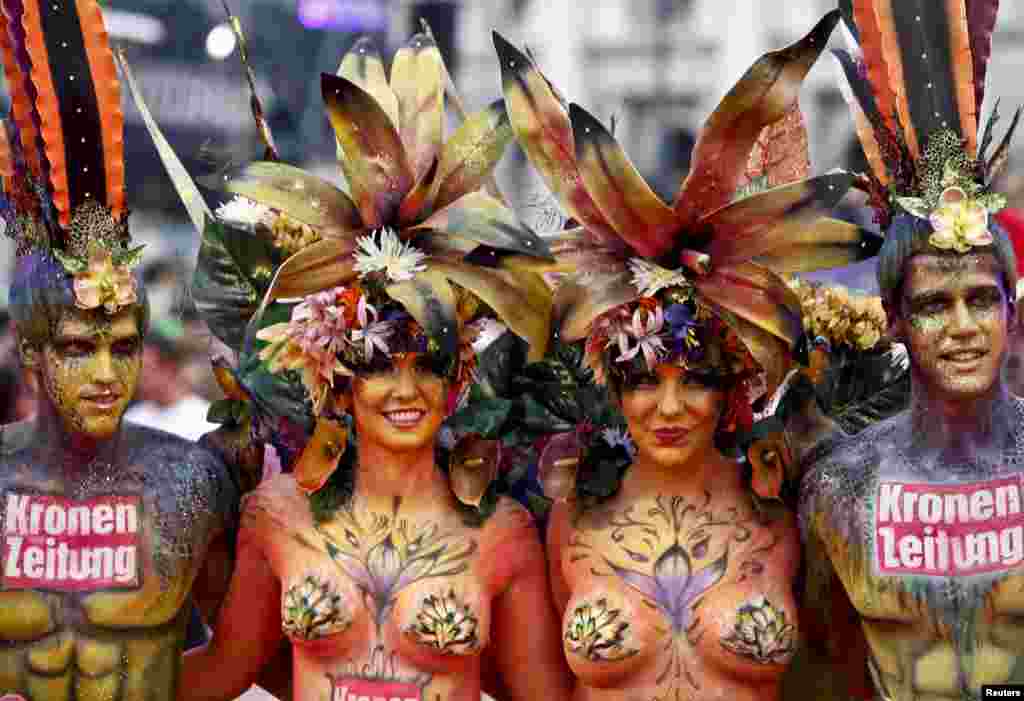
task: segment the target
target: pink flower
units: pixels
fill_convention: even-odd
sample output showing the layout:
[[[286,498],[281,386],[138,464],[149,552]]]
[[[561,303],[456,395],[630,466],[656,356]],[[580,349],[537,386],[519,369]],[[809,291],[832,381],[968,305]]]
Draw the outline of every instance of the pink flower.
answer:
[[[90,250],[86,270],[73,276],[73,285],[76,307],[88,310],[103,306],[106,312],[111,315],[116,314],[121,309],[136,303],[137,299],[135,281],[127,267],[114,265],[111,251],[94,245]]]
[[[652,312],[642,308],[638,308],[634,311],[631,325],[622,328],[618,334],[618,342],[620,354],[616,359],[617,363],[629,361],[642,352],[648,369],[653,371],[657,365],[659,358],[667,351],[660,334],[664,327],[664,313],[659,303]],[[637,342],[630,348],[630,336]]]
[[[274,373],[297,369],[301,374],[303,384],[309,393],[314,406],[314,411],[318,413],[327,395],[328,389],[333,388],[335,375],[350,375],[351,371],[341,363],[338,357],[347,339],[348,329],[342,309],[334,304],[342,287],[330,291],[311,295],[293,309],[290,321],[266,327],[257,333],[257,338],[270,344],[260,352],[259,359],[268,361],[268,369]]]
[[[364,294],[359,300],[357,307],[357,317],[360,328],[353,331],[351,341],[355,344],[363,341],[364,347],[364,361],[371,361],[375,347],[386,355],[390,352],[387,342],[393,331],[393,323],[388,321],[378,322],[378,314],[375,308],[367,302],[367,298]]]

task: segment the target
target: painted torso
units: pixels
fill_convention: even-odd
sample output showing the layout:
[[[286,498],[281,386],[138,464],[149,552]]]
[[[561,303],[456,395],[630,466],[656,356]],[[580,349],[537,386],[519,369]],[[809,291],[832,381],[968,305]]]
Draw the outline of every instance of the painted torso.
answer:
[[[320,525],[315,523],[307,501],[290,475],[280,475],[263,484],[244,501],[242,527],[247,538],[255,537],[281,585],[281,627],[292,643],[295,662],[294,698],[303,701],[360,701],[369,698],[475,701],[480,697],[481,654],[490,640],[492,600],[508,586],[517,568],[518,544],[538,537],[531,517],[511,500],[500,503],[496,512],[479,529],[465,525],[450,505],[436,504],[430,512],[409,510],[399,502],[380,509],[368,507],[357,497]],[[525,625],[537,612],[524,612]]]
[[[563,642],[566,656],[579,681],[576,694],[578,701],[606,699],[640,700],[773,699],[776,683],[791,658],[798,638],[791,583],[799,558],[795,520],[787,519],[768,524],[758,523],[744,493],[717,490],[713,493],[655,494],[625,503],[619,496],[571,521],[560,558],[569,597],[563,616]]]
[[[0,587],[0,693],[18,695],[31,701],[173,699],[176,676],[189,613],[188,596],[211,540],[223,531],[237,507],[237,496],[221,462],[206,450],[170,435],[130,426],[122,429],[123,464],[87,466],[71,478],[33,458],[32,423],[0,427],[0,497],[3,501],[3,578]]]
[[[890,700],[979,698],[982,684],[1024,683],[1024,506],[1021,489],[1024,476],[1024,402],[1014,399],[1019,418],[1011,435],[1002,437],[996,460],[951,459],[928,464],[907,455],[911,429],[907,412],[875,426],[847,442],[805,478],[800,512],[806,537],[822,544],[860,616],[871,652],[870,668],[881,696]]]

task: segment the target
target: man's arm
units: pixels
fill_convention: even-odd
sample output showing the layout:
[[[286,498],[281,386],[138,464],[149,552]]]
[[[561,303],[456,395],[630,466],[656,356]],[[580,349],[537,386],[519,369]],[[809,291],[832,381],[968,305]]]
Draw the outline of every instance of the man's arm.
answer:
[[[799,611],[802,624],[801,647],[784,680],[783,699],[794,699],[813,697],[831,701],[873,698],[873,686],[867,663],[869,652],[859,617],[831,560],[820,528],[832,518],[831,512],[836,508],[831,498],[830,487],[835,476],[851,469],[850,441],[846,441],[808,471],[801,485],[800,518],[803,547],[802,567],[798,580]]]

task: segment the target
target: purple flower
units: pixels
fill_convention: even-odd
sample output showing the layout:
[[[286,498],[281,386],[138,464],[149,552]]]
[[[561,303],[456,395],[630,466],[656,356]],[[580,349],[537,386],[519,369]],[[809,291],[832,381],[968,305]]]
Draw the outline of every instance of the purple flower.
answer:
[[[665,312],[665,320],[669,327],[669,335],[671,343],[671,351],[673,355],[682,355],[700,347],[694,330],[700,325],[694,314],[687,305],[675,303],[669,306]]]

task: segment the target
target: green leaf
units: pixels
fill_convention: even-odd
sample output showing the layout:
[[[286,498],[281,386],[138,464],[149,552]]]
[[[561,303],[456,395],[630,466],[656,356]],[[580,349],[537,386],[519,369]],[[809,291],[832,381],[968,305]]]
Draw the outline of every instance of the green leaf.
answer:
[[[448,425],[457,435],[478,434],[489,441],[499,438],[503,427],[508,420],[514,405],[512,401],[500,398],[490,398],[467,406],[449,419]]]
[[[930,215],[930,209],[926,201],[922,198],[910,197],[897,197],[896,201],[903,209],[916,217],[923,219],[928,219]]]
[[[242,356],[237,374],[239,380],[252,397],[258,411],[264,415],[285,417],[293,421],[307,431],[311,432],[313,427],[312,408],[305,390],[297,374],[293,372],[275,373],[271,372],[266,363],[260,360],[257,354]]]
[[[1004,195],[1000,193],[990,193],[979,197],[980,202],[987,210],[990,214],[994,214],[1000,212],[1008,206],[1008,198]]]
[[[237,425],[243,417],[246,411],[246,402],[229,399],[221,399],[211,404],[207,414],[206,420],[210,423],[225,425]]]
[[[215,335],[230,347],[237,349],[241,348],[245,335],[246,326],[256,311],[269,282],[275,266],[275,253],[270,243],[254,234],[230,227],[208,218],[204,231],[193,282],[192,292],[196,307]]]
[[[768,190],[771,186],[769,177],[765,175],[753,177],[747,184],[737,189],[733,199],[734,202],[741,200]]]
[[[85,272],[88,268],[88,263],[84,260],[67,254],[56,248],[52,248],[51,252],[58,261],[69,274],[74,275]]]
[[[552,506],[553,501],[539,494],[532,491],[527,491],[526,495],[527,507],[530,512],[538,519],[542,519],[546,517]]]
[[[115,266],[132,269],[141,263],[142,257],[142,253],[146,246],[144,244],[134,248],[117,252],[112,257],[112,261]]]

